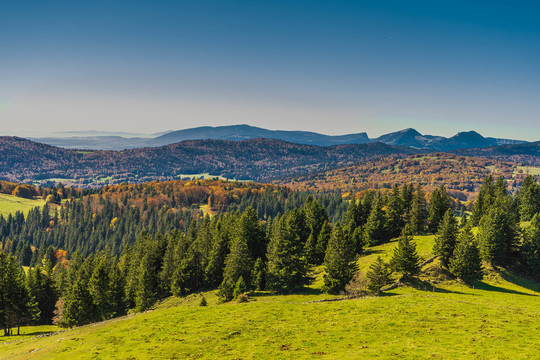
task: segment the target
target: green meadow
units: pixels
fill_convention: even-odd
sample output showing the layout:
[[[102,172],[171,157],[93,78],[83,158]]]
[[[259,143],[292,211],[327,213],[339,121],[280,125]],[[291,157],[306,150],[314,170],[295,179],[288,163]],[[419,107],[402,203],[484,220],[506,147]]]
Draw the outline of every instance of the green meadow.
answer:
[[[21,211],[26,214],[31,209],[37,206],[41,207],[46,203],[42,198],[27,199],[11,195],[0,193],[0,215],[3,215],[5,218],[9,213],[13,214],[18,211]]]
[[[468,286],[456,280],[447,279],[437,274],[437,262],[425,266],[419,280],[410,285],[384,292],[383,296],[324,302],[318,300],[341,298],[320,293],[322,275],[320,269],[315,269],[313,282],[300,293],[285,295],[276,295],[266,292],[251,292],[249,302],[219,304],[214,290],[181,298],[173,297],[166,299],[150,311],[55,333],[55,327],[22,327],[22,336],[0,337],[0,359],[374,359],[537,359],[540,352],[540,286],[510,272],[489,270],[483,280]],[[359,259],[359,268],[365,271],[376,256],[389,257],[396,242],[371,248],[367,255]],[[419,254],[424,258],[430,258],[434,237],[430,236],[415,237]],[[202,295],[208,300],[208,307],[198,306]],[[52,332],[50,336],[43,337],[43,332]]]

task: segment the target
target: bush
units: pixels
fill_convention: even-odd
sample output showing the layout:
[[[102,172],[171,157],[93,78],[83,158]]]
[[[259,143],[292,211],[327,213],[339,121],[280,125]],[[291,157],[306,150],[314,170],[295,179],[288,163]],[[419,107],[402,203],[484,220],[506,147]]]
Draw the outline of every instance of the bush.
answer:
[[[236,301],[238,302],[236,303],[244,303],[249,301],[249,298],[247,294],[243,293],[241,294],[239,294]]]
[[[368,281],[366,277],[363,272],[359,271],[354,274],[354,275],[350,282],[345,286],[345,291],[346,295],[353,297],[359,297],[367,295]]]

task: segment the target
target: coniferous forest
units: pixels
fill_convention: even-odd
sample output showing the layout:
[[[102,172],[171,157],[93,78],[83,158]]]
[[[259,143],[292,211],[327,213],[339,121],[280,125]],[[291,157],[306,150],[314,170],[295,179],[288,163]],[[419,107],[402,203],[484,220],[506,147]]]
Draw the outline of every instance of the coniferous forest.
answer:
[[[320,266],[324,269],[324,291],[333,294],[345,292],[357,278],[356,260],[374,246],[398,239],[390,263],[377,259],[366,274],[369,292],[376,294],[389,283],[390,274],[397,274],[402,282],[412,279],[419,273],[420,261],[412,235],[435,234],[434,254],[440,258],[442,268],[453,276],[468,281],[481,278],[483,265],[512,268],[531,278],[540,275],[540,189],[535,179],[529,175],[515,194],[509,192],[504,180],[490,175],[484,180],[470,214],[456,201],[449,196],[443,184],[427,194],[420,185],[405,184],[386,191],[367,191],[357,198],[346,202],[340,194],[294,192],[285,187],[213,180],[159,182],[131,185],[124,184],[93,190],[81,190],[57,186],[49,188],[28,188],[48,200],[45,206],[4,218],[0,216],[0,322],[6,335],[13,334],[20,325],[53,323],[68,327],[109,319],[135,311],[144,311],[163,298],[173,295],[181,296],[202,290],[217,289],[219,298],[224,302],[235,299],[252,290],[293,293],[309,282],[311,269]]]

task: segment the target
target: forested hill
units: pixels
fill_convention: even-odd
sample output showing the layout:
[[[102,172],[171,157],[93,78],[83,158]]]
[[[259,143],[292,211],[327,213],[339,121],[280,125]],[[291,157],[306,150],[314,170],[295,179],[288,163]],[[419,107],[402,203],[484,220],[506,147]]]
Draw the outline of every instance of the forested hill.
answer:
[[[530,166],[540,166],[540,141],[522,144],[494,146],[480,149],[463,149],[451,151],[454,153],[467,156],[477,156],[491,158],[506,161],[512,161],[524,164]]]
[[[349,165],[378,156],[415,154],[422,151],[405,147],[385,145],[381,143],[336,145],[331,147],[323,147],[291,143],[280,140],[256,139],[241,141],[213,140],[192,140],[155,148],[144,148],[121,151],[81,151],[58,148],[15,137],[0,137],[0,178],[16,182],[26,182],[49,179],[63,179],[64,183],[85,187],[98,185],[100,179],[106,178],[113,183],[128,182],[141,182],[177,178],[181,175],[206,173],[236,179],[261,181],[282,176],[332,168]]]

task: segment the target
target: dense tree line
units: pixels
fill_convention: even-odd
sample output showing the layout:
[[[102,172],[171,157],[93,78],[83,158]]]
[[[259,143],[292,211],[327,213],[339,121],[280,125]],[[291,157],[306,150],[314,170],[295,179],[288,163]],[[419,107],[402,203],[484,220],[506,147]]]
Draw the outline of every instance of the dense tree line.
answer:
[[[85,257],[108,247],[114,255],[119,255],[125,246],[133,244],[138,234],[144,230],[152,234],[160,233],[164,234],[174,230],[187,231],[192,220],[203,217],[201,205],[205,206],[214,213],[242,211],[252,206],[259,218],[269,220],[281,213],[302,206],[309,194],[294,192],[282,187],[215,181],[196,182],[171,182],[140,185],[121,185],[92,191],[86,190],[76,193],[76,197],[62,186],[42,191],[44,196],[49,196],[53,193],[62,194],[60,198],[65,199],[60,206],[48,203],[42,208],[34,208],[25,216],[20,212],[6,217],[0,216],[0,242],[5,251],[16,255],[23,266],[35,266],[43,257],[48,247],[65,250],[71,254],[78,251]],[[320,194],[315,196],[331,214],[333,219],[338,220],[344,216],[347,205],[339,194]]]
[[[65,242],[51,243],[44,237],[40,253],[24,250],[16,253],[38,265],[25,276],[18,261],[11,255],[2,255],[0,266],[5,270],[0,283],[2,324],[6,330],[25,322],[50,323],[56,312],[55,321],[68,327],[106,319],[127,313],[131,308],[141,312],[169,295],[185,295],[202,289],[217,289],[221,299],[226,302],[250,290],[295,291],[309,282],[308,269],[321,264],[324,268],[324,290],[330,293],[340,293],[357,275],[356,260],[368,247],[399,238],[390,264],[378,259],[368,273],[371,291],[376,292],[389,281],[391,271],[408,278],[418,274],[420,262],[412,236],[416,234],[437,233],[434,253],[440,257],[442,266],[455,276],[469,280],[481,277],[482,261],[497,266],[513,266],[532,276],[538,276],[540,260],[540,214],[534,212],[539,185],[531,178],[514,198],[507,192],[504,180],[489,177],[485,180],[469,221],[465,215],[458,223],[445,187],[441,186],[426,196],[421,186],[404,185],[385,192],[366,192],[361,199],[350,201],[341,217],[330,214],[325,204],[334,201],[329,198],[292,193],[285,197],[278,190],[251,192],[225,211],[219,211],[212,217],[196,213],[173,212],[149,206],[142,214],[137,207],[122,207],[101,194],[74,200],[59,208],[57,216],[50,216],[49,210],[34,210],[25,218],[19,214],[2,224],[2,231],[28,235],[27,227],[32,224],[34,232],[46,234],[65,229]],[[249,206],[273,197],[281,198],[278,212],[274,214],[260,204],[256,209]],[[115,232],[116,227],[127,229],[135,241],[123,241]],[[68,266],[56,256],[59,246],[71,253]],[[519,226],[522,219],[530,219],[530,226],[523,232]],[[24,305],[17,305],[11,289],[21,295]],[[77,231],[83,231],[86,237],[76,244]],[[97,230],[101,234],[94,243],[92,236]],[[166,225],[184,222],[184,227]],[[100,243],[99,239],[119,239]],[[471,227],[478,226],[477,234]]]

